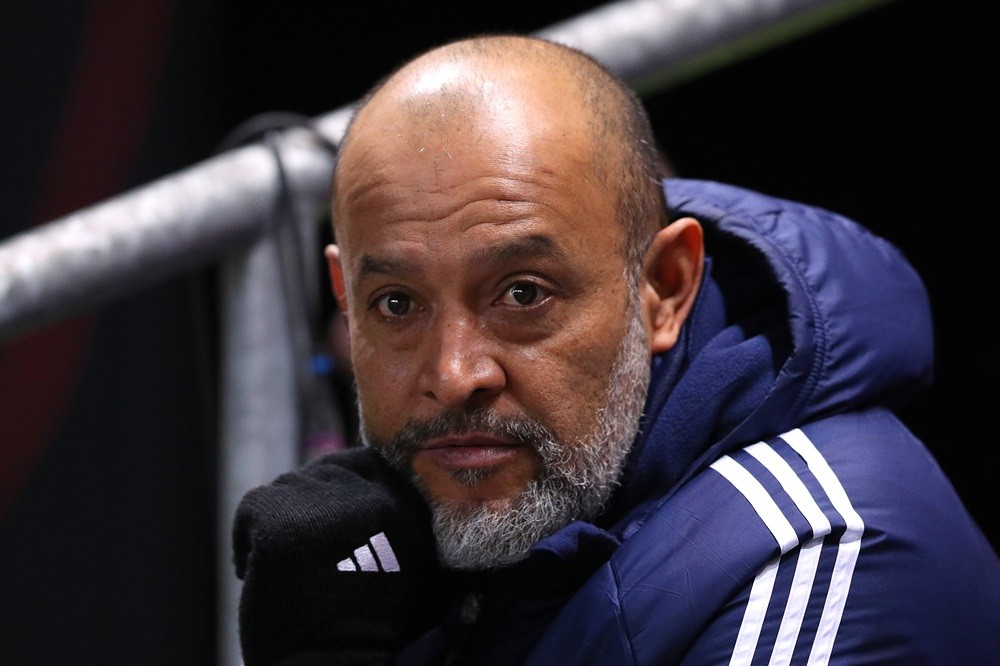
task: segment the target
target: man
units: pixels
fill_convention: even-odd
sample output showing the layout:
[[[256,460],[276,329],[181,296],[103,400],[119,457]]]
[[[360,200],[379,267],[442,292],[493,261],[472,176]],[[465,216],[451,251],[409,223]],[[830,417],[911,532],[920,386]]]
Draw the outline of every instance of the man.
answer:
[[[341,144],[332,202],[336,244],[327,249],[333,292],[348,318],[363,447],[325,458],[248,494],[237,513],[234,537],[237,572],[245,581],[239,623],[246,664],[451,664],[994,663],[1000,651],[1000,561],[926,450],[889,411],[927,386],[932,369],[932,340],[928,303],[920,279],[894,247],[834,213],[720,184],[669,178],[641,105],[626,87],[584,54],[533,38],[488,35],[431,49],[393,73],[364,99]]]

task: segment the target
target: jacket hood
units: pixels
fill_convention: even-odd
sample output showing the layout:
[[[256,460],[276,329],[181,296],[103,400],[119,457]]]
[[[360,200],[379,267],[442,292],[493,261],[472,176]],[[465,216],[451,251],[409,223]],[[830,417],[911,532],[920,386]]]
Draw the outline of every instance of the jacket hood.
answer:
[[[921,278],[897,248],[850,219],[823,209],[719,183],[686,179],[668,179],[663,184],[672,220],[689,215],[701,221],[706,237],[706,272],[697,300],[675,348],[654,358],[652,378],[641,428],[627,463],[623,485],[601,524],[618,524],[624,514],[634,515],[650,498],[661,498],[725,453],[823,416],[863,406],[899,407],[932,383],[933,339],[929,301]]]

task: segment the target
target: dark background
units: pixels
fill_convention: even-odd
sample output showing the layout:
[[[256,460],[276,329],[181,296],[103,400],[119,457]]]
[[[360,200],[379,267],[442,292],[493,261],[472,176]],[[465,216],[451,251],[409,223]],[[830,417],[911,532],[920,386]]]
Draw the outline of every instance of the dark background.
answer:
[[[0,664],[212,664],[215,652],[215,344],[213,266],[23,335],[0,346]],[[932,450],[995,545],[999,537],[991,483],[997,364],[992,325],[997,319],[995,237],[995,62],[996,16],[988,4],[896,0],[646,98],[661,142],[681,175],[725,181],[838,210],[894,241],[924,276],[932,299],[937,339],[937,386],[901,414]],[[4,95],[0,239],[207,158],[232,128],[260,112],[281,110],[316,116],[353,102],[379,76],[412,54],[449,38],[490,30],[532,32],[601,4],[569,1],[534,3],[530,11],[489,4],[493,11],[435,2],[403,5],[323,3],[152,0],[128,4],[80,0],[7,6],[0,24],[0,83]]]

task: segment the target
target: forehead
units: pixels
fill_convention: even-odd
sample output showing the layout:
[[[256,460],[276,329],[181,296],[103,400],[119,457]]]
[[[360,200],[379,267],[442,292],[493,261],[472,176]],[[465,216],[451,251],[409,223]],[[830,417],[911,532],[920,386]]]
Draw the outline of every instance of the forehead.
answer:
[[[606,264],[620,260],[620,228],[613,208],[593,179],[563,179],[555,175],[565,170],[558,165],[540,169],[518,160],[497,163],[475,154],[467,155],[455,152],[440,171],[432,164],[434,158],[399,161],[377,177],[367,178],[367,185],[343,207],[347,215],[338,228],[338,240],[343,264],[348,274],[382,272],[396,275],[417,274],[436,266],[457,278],[458,272],[499,265],[528,257],[571,262],[585,261]]]
[[[525,73],[487,78],[450,64],[408,77],[381,92],[358,116],[339,163],[334,213],[338,245],[349,254],[353,245],[386,233],[386,225],[451,221],[466,208],[467,223],[502,222],[539,215],[548,207],[552,217],[580,225],[578,233],[588,233],[587,222],[616,225],[612,189],[603,173],[604,160],[594,144],[591,121],[570,84],[560,80],[551,83],[542,75],[525,80]],[[498,213],[504,220],[490,220]]]

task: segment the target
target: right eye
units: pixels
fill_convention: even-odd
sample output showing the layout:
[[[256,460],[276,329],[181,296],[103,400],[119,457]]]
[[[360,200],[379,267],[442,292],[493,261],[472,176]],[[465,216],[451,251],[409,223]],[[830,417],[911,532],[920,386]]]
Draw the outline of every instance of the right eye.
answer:
[[[381,316],[387,319],[392,319],[402,317],[409,313],[413,305],[412,300],[407,294],[400,292],[391,292],[382,295],[375,300],[373,306]]]

